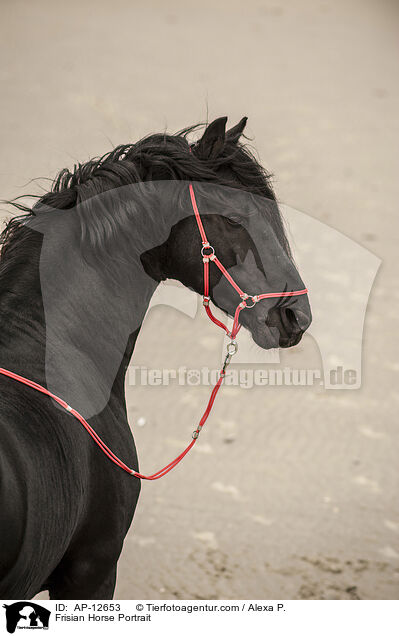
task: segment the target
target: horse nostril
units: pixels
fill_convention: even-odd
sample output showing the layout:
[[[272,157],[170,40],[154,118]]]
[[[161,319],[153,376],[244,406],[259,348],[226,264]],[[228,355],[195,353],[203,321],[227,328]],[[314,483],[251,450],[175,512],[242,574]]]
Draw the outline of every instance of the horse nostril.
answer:
[[[282,337],[286,338],[297,334],[302,331],[297,319],[295,312],[290,308],[285,308],[273,307],[269,312],[266,321],[267,327],[277,327]]]
[[[266,320],[266,325],[269,327],[277,327],[282,337],[289,338],[305,331],[311,322],[311,318],[301,311],[287,307],[288,308],[273,307],[268,313]]]

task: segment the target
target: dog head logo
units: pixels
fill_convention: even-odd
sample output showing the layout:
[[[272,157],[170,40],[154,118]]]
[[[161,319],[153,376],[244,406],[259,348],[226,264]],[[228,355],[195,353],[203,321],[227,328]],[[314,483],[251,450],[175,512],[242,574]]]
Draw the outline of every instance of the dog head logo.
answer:
[[[17,628],[20,629],[48,629],[49,619],[51,612],[45,608],[35,603],[27,602],[17,602],[12,604],[3,606],[6,611],[6,626],[9,633],[13,634]]]

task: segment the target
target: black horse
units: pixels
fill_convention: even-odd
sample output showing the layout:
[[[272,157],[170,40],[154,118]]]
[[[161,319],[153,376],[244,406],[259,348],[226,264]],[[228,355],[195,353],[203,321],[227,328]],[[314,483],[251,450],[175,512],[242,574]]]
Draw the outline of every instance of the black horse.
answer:
[[[175,135],[156,134],[130,145],[120,146],[101,158],[60,173],[49,191],[30,209],[15,203],[24,214],[11,220],[2,235],[0,267],[0,366],[48,387],[83,414],[97,432],[126,463],[138,471],[136,451],[127,419],[124,391],[125,375],[151,295],[160,281],[172,277],[202,295],[203,289],[201,242],[187,194],[187,183],[194,182],[206,233],[222,263],[248,293],[300,289],[304,286],[295,267],[268,175],[240,140],[247,118],[226,133],[226,117],[211,122],[198,142],[190,146],[186,137],[198,127],[188,128]],[[139,498],[140,482],[108,461],[77,421],[48,398],[11,379],[0,375],[0,598],[27,599],[47,588],[52,599],[111,599],[115,586],[117,562]],[[307,296],[260,301],[253,309],[241,312],[240,320],[262,348],[295,346],[312,320]],[[211,267],[210,284],[212,301],[231,316],[238,302],[234,289],[223,283],[219,269]]]

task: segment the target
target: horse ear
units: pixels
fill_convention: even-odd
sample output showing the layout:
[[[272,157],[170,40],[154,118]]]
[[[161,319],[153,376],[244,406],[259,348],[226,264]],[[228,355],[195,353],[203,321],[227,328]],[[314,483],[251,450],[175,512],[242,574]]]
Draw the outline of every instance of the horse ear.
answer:
[[[237,143],[246,125],[248,119],[247,117],[243,117],[238,124],[226,132],[226,137],[228,141],[235,143]]]
[[[197,143],[195,152],[200,159],[215,159],[223,149],[225,141],[225,129],[227,121],[227,117],[222,117],[215,120],[208,125],[202,137]]]

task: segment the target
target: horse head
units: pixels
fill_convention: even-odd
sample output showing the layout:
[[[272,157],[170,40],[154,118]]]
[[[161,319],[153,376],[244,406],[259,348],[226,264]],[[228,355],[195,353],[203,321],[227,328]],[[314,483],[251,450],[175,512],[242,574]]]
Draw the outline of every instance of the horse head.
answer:
[[[246,117],[229,131],[225,132],[226,120],[225,116],[209,124],[200,140],[190,147],[191,170],[187,170],[187,175],[193,180],[199,209],[207,237],[218,258],[238,285],[250,296],[265,292],[289,292],[305,288],[294,262],[269,177],[253,156],[239,141],[246,123]],[[157,280],[173,278],[202,295],[204,287],[200,236],[194,215],[191,214],[173,225],[166,241],[142,255],[141,260],[147,273]],[[240,313],[240,323],[249,330],[255,342],[263,348],[290,347],[298,343],[311,322],[311,311],[307,295],[266,298]],[[233,317],[239,300],[235,291],[217,267],[210,267],[210,297],[213,303],[229,315]]]

